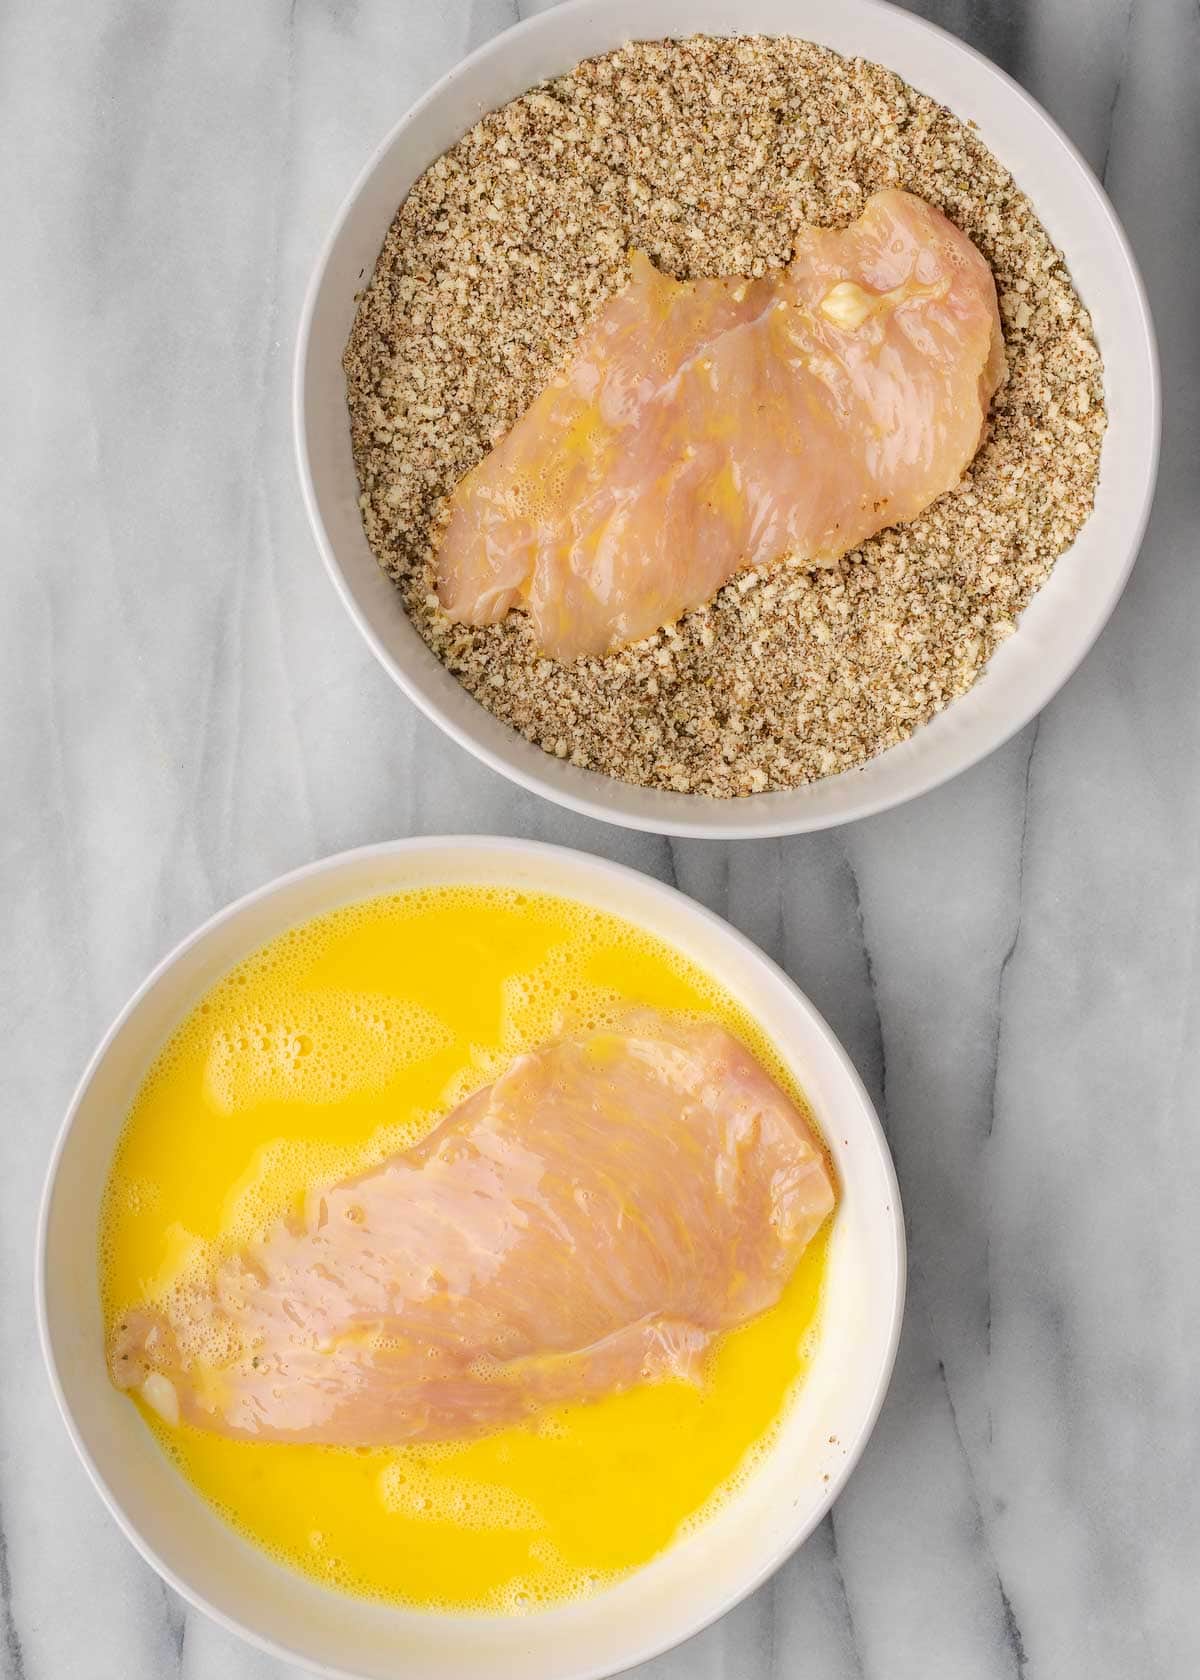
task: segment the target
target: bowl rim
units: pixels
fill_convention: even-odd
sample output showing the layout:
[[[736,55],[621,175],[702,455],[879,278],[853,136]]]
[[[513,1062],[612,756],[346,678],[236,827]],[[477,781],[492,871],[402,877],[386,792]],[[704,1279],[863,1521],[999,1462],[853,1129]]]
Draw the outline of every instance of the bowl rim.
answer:
[[[715,839],[771,838],[823,830],[892,809],[943,785],[999,749],[1037,715],[1069,681],[1098,640],[1124,590],[1143,541],[1152,506],[1160,458],[1162,411],[1160,356],[1147,291],[1128,237],[1103,186],[1077,146],[1039,102],[1006,72],[959,36],[887,0],[854,0],[855,7],[887,16],[958,50],[983,78],[998,84],[1057,140],[1126,268],[1138,308],[1133,330],[1141,334],[1150,429],[1145,479],[1138,508],[1130,524],[1126,554],[1084,632],[1056,662],[1049,680],[1035,681],[998,722],[947,745],[940,757],[917,766],[903,788],[849,793],[838,810],[771,816],[769,800],[789,798],[792,789],[719,800],[704,795],[647,789],[590,769],[581,774],[603,786],[659,795],[654,812],[622,809],[619,800],[580,792],[538,769],[503,759],[477,732],[456,720],[431,693],[392,656],[354,596],[326,528],[314,485],[310,458],[305,393],[313,321],[334,249],[366,186],[400,135],[442,96],[463,71],[497,51],[497,43],[562,25],[562,17],[594,13],[606,0],[561,0],[556,4],[497,33],[454,64],[395,122],[370,154],[347,193],[317,254],[299,319],[292,369],[292,427],[301,495],[323,567],[348,614],[375,657],[409,699],[450,738],[484,764],[517,785],[573,812],[630,829],[680,837]],[[851,782],[857,772],[887,756],[886,752],[829,780]],[[687,814],[698,800],[708,812],[706,820]],[[713,806],[729,806],[729,817],[713,817]]]
[[[355,864],[422,851],[507,852],[567,858],[619,881],[630,880],[669,901],[680,901],[689,915],[731,941],[746,956],[764,966],[824,1041],[850,1097],[858,1103],[886,1185],[894,1281],[888,1334],[860,1429],[806,1523],[732,1593],[714,1595],[712,1608],[683,1632],[652,1641],[620,1670],[583,1665],[564,1672],[561,1680],[607,1680],[682,1644],[727,1614],[773,1575],[816,1529],[846,1485],[873,1433],[893,1375],[902,1328],[907,1290],[907,1246],[903,1206],[890,1147],[875,1106],[853,1062],[828,1022],[788,973],[740,929],[680,889],[632,867],[582,849],[512,836],[454,834],[404,837],[334,853],[277,876],[224,905],[176,943],[153,967],[120,1009],[89,1058],[68,1105],[50,1155],[38,1209],[34,1273],[35,1309],[39,1346],[57,1408],[78,1457],[112,1519],[143,1560],[192,1607],[258,1649],[332,1680],[362,1680],[361,1671],[330,1666],[249,1627],[204,1596],[166,1562],[130,1520],[76,1425],[61,1378],[48,1313],[49,1225],[59,1166],[88,1090],[118,1035],[142,1002],[186,954],[220,927],[238,920],[246,911],[303,880],[352,868]]]

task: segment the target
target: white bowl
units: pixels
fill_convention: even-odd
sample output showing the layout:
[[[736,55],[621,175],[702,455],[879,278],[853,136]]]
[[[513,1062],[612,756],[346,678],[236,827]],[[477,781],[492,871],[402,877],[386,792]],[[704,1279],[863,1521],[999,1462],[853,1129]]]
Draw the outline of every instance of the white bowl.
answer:
[[[128,1004],[94,1055],[68,1112],[51,1165],[40,1221],[37,1284],[42,1345],[60,1408],[84,1464],[116,1520],[147,1561],[191,1603],[275,1655],[356,1680],[473,1680],[493,1674],[532,1680],[594,1680],[646,1659],[702,1628],[758,1585],[813,1530],[844,1483],[873,1427],[892,1370],[905,1287],[903,1223],[890,1154],[868,1096],[829,1028],[784,973],[728,925],[671,888],[623,867],[574,851],[523,841],[473,838],[407,840],[340,855],[285,876],[221,912],[164,959]],[[703,965],[761,1022],[809,1099],[836,1166],[842,1193],[831,1236],[821,1333],[811,1369],[776,1443],[741,1491],[715,1517],[643,1569],[594,1598],[523,1617],[415,1612],[348,1598],[279,1565],[228,1528],[171,1466],[129,1401],[107,1378],[97,1274],[99,1210],[113,1151],[139,1084],[166,1038],[217,978],[253,949],[301,920],[374,894],[455,881],[552,891],[617,910]]]
[[[1126,582],[1147,520],[1157,466],[1160,408],[1157,356],[1147,300],[1129,247],[1107,198],[1080,155],[1042,109],[1000,70],[951,35],[877,0],[572,0],[505,32],[465,60],[419,102],[378,148],[351,193],[319,258],[303,315],[296,356],[294,419],[303,492],[319,548],[343,603],[382,664],[415,702],[456,741],[521,785],[587,815],[655,832],[729,838],[804,832],[874,813],[933,788],[994,750],[1044,706],[1073,672],[1104,626]],[[633,39],[698,33],[791,33],[883,64],[979,127],[983,139],[1031,197],[1093,317],[1104,360],[1109,422],[1094,515],[973,689],[910,738],[859,769],[800,788],[730,801],[635,787],[554,759],[484,711],[424,645],[368,547],[361,525],[341,363],[360,285],[370,276],[396,208],[425,168],[488,111],[583,59]]]

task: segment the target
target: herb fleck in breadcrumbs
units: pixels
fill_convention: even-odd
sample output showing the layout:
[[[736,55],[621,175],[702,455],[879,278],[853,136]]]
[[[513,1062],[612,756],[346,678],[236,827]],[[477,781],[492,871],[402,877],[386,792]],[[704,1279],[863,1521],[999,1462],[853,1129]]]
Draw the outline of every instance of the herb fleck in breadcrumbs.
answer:
[[[581,65],[485,117],[419,179],[396,215],[355,320],[344,360],[365,533],[425,641],[482,705],[550,753],[638,784],[725,797],[790,787],[858,765],[900,740],[970,687],[1091,511],[1105,421],[1101,365],[1088,318],[1062,261],[1025,196],[968,125],[882,67],[790,38],[691,39],[633,45]],[[898,185],[939,206],[984,251],[997,279],[1009,364],[984,445],[961,485],[908,525],[883,532],[830,569],[791,563],[734,578],[708,606],[622,652],[561,665],[540,656],[524,614],[492,627],[457,626],[438,611],[431,536],[446,496],[518,418],[566,359],[593,312],[625,282],[631,244],[678,278],[760,273],[787,263],[798,223],[847,223],[874,190]]]

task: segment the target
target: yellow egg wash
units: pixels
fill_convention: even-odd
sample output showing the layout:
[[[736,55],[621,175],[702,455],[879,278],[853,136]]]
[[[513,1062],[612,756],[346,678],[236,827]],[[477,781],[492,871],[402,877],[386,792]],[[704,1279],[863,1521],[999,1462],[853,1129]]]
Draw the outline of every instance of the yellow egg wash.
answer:
[[[518,1054],[570,1028],[617,1019],[630,1003],[715,1017],[738,1034],[798,1102],[803,1102],[759,1028],[707,974],[660,941],[618,917],[566,899],[490,888],[432,888],[355,904],[288,931],[223,978],[184,1022],[154,1065],[135,1103],[111,1168],[102,1221],[101,1292],[109,1330],[122,1313],[212,1269],[286,1211],[299,1209],[309,1188],[363,1171],[417,1140],[462,1098],[491,1080]],[[715,1342],[701,1387],[673,1380],[542,1413],[537,1419],[471,1441],[370,1450],[243,1440],[165,1424],[138,1400],[147,1423],[187,1479],[244,1535],[303,1573],[350,1591],[412,1606],[520,1611],[594,1589],[650,1559],[731,1489],[769,1438],[813,1346],[826,1248],[824,1232],[810,1245],[778,1305]]]

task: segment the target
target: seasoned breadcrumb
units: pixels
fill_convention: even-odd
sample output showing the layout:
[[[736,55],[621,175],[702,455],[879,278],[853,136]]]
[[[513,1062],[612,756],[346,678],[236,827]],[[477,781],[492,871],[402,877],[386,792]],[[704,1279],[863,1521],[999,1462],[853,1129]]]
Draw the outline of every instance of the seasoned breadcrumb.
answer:
[[[636,784],[727,797],[790,787],[854,767],[899,741],[969,687],[1091,512],[1105,422],[1102,370],[1088,315],[1031,204],[969,126],[884,68],[792,38],[697,38],[632,45],[576,68],[485,117],[420,178],[397,213],[354,321],[344,363],[365,533],[424,639],[487,709],[551,753]],[[939,207],[977,243],[996,273],[1009,367],[982,449],[961,484],[909,525],[885,531],[829,569],[794,563],[737,576],[706,606],[624,651],[561,665],[541,656],[523,613],[490,628],[455,625],[438,610],[432,539],[446,496],[517,419],[567,358],[593,312],[625,282],[631,244],[678,278],[760,273],[787,263],[798,223],[847,223],[883,187],[904,187]]]

